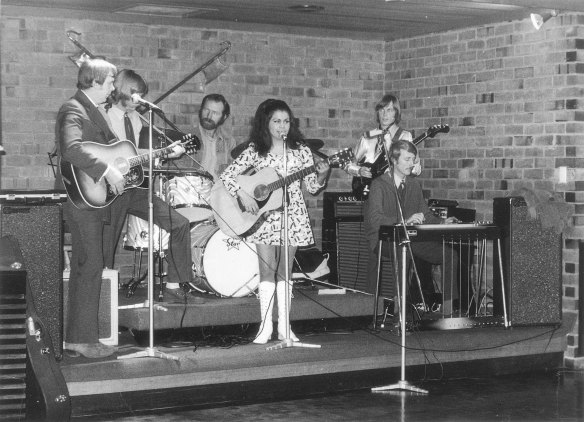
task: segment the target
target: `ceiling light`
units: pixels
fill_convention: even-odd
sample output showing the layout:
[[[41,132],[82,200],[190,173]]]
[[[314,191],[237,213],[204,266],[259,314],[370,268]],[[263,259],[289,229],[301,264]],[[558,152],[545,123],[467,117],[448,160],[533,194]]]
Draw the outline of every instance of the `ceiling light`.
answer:
[[[559,11],[555,10],[550,11],[543,14],[537,14],[533,13],[530,15],[531,21],[535,29],[538,30],[550,19],[557,16]]]
[[[309,4],[305,4],[303,5],[296,5],[288,7],[288,9],[294,11],[299,12],[310,13],[322,11],[324,10],[324,7],[322,6],[313,5]]]

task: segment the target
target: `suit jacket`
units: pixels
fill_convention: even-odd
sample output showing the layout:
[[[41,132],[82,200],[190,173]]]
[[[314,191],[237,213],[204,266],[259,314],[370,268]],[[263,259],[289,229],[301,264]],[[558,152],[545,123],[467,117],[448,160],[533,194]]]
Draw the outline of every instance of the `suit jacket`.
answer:
[[[62,105],[57,116],[55,128],[55,133],[58,153],[63,160],[82,170],[97,181],[102,177],[107,167],[106,163],[84,149],[83,143],[89,141],[105,144],[118,140],[111,130],[104,116],[82,91],[78,90],[76,94]]]
[[[379,242],[379,237],[378,233],[381,225],[393,225],[401,222],[397,199],[397,190],[391,173],[386,173],[373,180],[370,189],[369,197],[364,206],[364,227],[365,235],[368,240],[370,249],[375,251]],[[416,213],[423,213],[427,223],[440,223],[440,218],[435,216],[427,205],[420,183],[415,179],[408,176],[405,180],[405,193],[402,205],[405,219]]]

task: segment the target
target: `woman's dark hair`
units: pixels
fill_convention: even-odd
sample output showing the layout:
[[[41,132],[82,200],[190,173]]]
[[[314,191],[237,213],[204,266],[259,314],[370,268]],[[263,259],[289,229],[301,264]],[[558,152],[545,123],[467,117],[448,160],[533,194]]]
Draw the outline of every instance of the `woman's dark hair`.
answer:
[[[297,149],[299,144],[303,141],[304,137],[298,128],[298,122],[295,118],[289,106],[284,101],[275,99],[268,99],[261,103],[255,113],[249,138],[249,142],[254,146],[259,155],[264,156],[268,153],[272,146],[272,139],[269,130],[269,122],[275,112],[280,111],[286,112],[289,116],[290,120],[290,128],[286,140],[287,148],[292,149]]]

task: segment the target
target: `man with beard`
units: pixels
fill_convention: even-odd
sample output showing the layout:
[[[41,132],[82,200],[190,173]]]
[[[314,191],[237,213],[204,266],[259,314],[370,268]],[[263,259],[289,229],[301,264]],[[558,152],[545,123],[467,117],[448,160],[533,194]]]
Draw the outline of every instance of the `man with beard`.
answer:
[[[197,162],[189,157],[184,157],[176,162],[176,166],[182,169],[188,170],[193,168],[198,171],[204,171],[210,174],[216,182],[220,173],[226,168],[230,161],[230,152],[235,146],[235,141],[231,133],[224,125],[230,115],[230,106],[223,95],[215,93],[204,96],[199,111],[199,120],[198,133],[195,133],[201,141],[200,156],[200,161]]]

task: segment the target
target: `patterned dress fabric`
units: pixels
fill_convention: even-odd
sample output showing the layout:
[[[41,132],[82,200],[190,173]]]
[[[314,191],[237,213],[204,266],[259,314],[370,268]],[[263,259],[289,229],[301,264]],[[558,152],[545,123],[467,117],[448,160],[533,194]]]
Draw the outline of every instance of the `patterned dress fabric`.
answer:
[[[289,202],[288,211],[288,237],[290,246],[306,246],[314,244],[314,240],[309,217],[299,179],[288,185]],[[253,146],[249,146],[230,166],[219,176],[230,193],[235,196],[240,187],[235,179],[251,167],[258,171],[267,167],[275,168],[280,175],[284,175],[284,160],[282,155],[267,153],[265,157],[260,156]],[[265,220],[256,231],[243,240],[256,244],[283,245],[283,209],[266,212]],[[302,145],[296,150],[288,149],[288,176],[314,164],[310,149]],[[318,183],[315,172],[303,177],[307,190],[314,195],[324,186]]]

